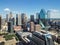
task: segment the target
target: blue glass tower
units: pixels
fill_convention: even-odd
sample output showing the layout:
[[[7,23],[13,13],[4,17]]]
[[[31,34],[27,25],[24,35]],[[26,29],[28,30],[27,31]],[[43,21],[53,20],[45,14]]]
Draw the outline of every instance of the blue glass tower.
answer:
[[[43,9],[41,9],[39,16],[40,19],[46,19],[46,11]]]

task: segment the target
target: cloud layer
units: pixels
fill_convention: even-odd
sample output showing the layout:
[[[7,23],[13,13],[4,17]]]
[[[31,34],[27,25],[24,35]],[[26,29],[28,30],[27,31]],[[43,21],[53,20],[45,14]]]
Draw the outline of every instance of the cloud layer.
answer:
[[[10,11],[10,9],[9,8],[5,8],[4,11]]]

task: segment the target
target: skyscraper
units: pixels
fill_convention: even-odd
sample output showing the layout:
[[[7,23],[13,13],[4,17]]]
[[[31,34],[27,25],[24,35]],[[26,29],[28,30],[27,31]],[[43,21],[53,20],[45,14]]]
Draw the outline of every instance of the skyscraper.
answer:
[[[41,9],[41,10],[39,15],[40,19],[45,26],[46,26],[47,18],[47,14],[45,10],[46,9]]]
[[[40,20],[39,13],[36,13],[36,21],[38,25],[39,23],[39,18]]]
[[[6,14],[6,22],[10,21],[9,20],[8,14]]]
[[[18,27],[18,14],[16,14],[16,24]]]
[[[10,12],[9,17],[10,18],[14,17],[13,16],[12,12]]]
[[[16,25],[21,25],[21,15],[20,14],[16,14]]]
[[[35,31],[34,27],[34,25],[35,27],[34,22],[30,22],[30,31],[33,32]]]
[[[22,27],[25,31],[27,28],[26,26],[27,22],[27,17],[25,13],[22,13],[21,16]]]
[[[40,13],[40,17],[39,15],[40,19],[46,19],[46,14],[47,16],[45,9],[41,9]]]
[[[8,13],[10,14],[6,14],[6,22],[10,21],[12,17],[12,12]]]
[[[34,15],[31,15],[30,17],[30,21],[33,21],[34,23]]]
[[[0,29],[1,31],[1,26],[2,22],[1,24],[2,20],[1,22],[1,15],[0,18]]]
[[[21,16],[22,25],[27,22],[27,17],[25,13],[22,13]]]
[[[35,27],[35,31],[40,31],[41,30],[41,26],[38,24],[36,24]]]
[[[15,18],[13,16],[12,20],[14,26],[15,24]]]
[[[21,16],[22,15],[18,14],[18,25],[21,25]]]
[[[9,22],[8,23],[8,31],[9,33],[13,33],[13,22],[11,21]]]

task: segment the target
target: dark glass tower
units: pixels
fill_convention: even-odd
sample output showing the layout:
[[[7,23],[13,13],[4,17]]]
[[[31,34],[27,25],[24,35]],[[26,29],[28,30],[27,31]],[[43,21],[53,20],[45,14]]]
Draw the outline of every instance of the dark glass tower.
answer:
[[[1,28],[1,15],[0,17],[0,30]]]
[[[34,23],[34,15],[31,15],[30,17],[30,21],[33,21]]]
[[[16,14],[16,24],[18,27],[18,14]]]
[[[13,22],[11,21],[9,22],[8,23],[8,31],[9,33],[13,33]]]

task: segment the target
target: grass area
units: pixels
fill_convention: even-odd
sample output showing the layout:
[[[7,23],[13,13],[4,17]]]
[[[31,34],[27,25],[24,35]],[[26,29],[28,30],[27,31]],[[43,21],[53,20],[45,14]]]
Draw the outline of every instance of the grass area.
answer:
[[[5,35],[4,36],[4,37],[6,41],[9,40],[13,39],[14,36],[17,42],[19,40],[17,36],[14,34],[7,34]]]
[[[6,41],[9,40],[13,39],[14,36],[17,42],[19,40],[15,33],[11,33],[5,32],[0,31],[0,36],[4,36],[2,37],[5,38]]]

